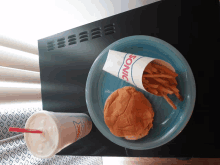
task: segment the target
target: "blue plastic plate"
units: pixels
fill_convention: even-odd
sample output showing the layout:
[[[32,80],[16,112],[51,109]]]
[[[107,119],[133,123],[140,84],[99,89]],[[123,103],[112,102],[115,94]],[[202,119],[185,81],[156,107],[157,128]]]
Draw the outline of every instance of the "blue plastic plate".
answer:
[[[184,128],[188,122],[192,114],[194,108],[196,95],[196,89],[194,77],[191,68],[181,53],[172,46],[166,42],[154,37],[139,35],[135,36],[132,36],[121,39],[113,43],[102,51],[94,62],[89,73],[86,84],[86,102],[89,113],[94,123],[103,135],[111,141],[120,146],[131,149],[142,150],[151,149],[162,145],[170,141],[178,135]],[[177,107],[176,111],[168,104],[164,98],[152,95],[136,87],[135,88],[143,93],[152,105],[155,115],[153,124],[153,128],[149,132],[149,134],[141,139],[133,141],[124,139],[124,138],[114,136],[107,127],[104,121],[104,107],[107,97],[116,90],[125,86],[134,86],[102,70],[103,67],[107,58],[109,49],[144,56],[161,59],[171,64],[178,75],[177,80],[178,84],[177,86],[184,99],[181,103],[175,95],[168,95]]]

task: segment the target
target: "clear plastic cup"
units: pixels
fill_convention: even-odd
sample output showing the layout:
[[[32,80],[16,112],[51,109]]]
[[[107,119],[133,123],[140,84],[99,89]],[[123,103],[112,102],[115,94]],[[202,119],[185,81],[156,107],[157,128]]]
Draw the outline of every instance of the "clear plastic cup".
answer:
[[[84,137],[89,134],[92,128],[92,122],[89,116],[85,114],[81,113],[58,113],[45,111],[35,112],[32,116],[31,115],[28,119],[25,126],[26,129],[34,129],[39,130],[44,132],[42,134],[30,133],[24,133],[24,138],[28,148],[33,155],[39,158],[50,158],[63,149],[76,141]]]

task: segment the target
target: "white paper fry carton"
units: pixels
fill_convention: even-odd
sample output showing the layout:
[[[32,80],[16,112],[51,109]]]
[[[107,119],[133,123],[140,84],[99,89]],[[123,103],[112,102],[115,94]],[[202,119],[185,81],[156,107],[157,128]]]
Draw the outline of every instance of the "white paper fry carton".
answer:
[[[148,92],[144,87],[142,83],[142,78],[145,67],[152,61],[154,61],[154,62],[165,66],[171,70],[175,72],[175,69],[168,63],[162,60],[154,58],[149,57],[145,57],[133,54],[122,52],[111,50],[109,50],[109,51],[106,61],[104,65],[103,70],[137,87],[143,90]]]

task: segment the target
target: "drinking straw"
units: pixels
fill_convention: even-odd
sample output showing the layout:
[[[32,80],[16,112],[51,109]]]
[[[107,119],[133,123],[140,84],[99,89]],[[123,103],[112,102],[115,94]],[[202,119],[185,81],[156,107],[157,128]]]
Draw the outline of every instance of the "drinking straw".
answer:
[[[39,130],[27,129],[21,128],[9,127],[9,131],[12,132],[16,132],[29,133],[43,133],[43,132]]]

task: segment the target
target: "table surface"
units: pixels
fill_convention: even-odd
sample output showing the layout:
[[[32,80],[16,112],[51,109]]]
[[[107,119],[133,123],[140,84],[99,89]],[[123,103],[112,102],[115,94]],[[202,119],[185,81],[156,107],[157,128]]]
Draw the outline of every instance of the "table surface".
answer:
[[[204,4],[202,1],[196,0],[190,3],[183,0],[167,0],[158,2],[123,13],[63,32],[54,35],[40,40],[38,42],[40,65],[40,74],[41,78],[43,109],[56,112],[79,112],[89,114],[85,102],[85,85],[87,76],[90,68],[95,59],[102,50],[110,44],[119,39],[127,36],[136,35],[147,35],[159,38],[171,44],[184,55],[192,70],[196,81],[196,101],[194,111],[188,124],[178,136],[168,143],[155,149],[139,151],[126,149],[115,144],[104,137],[94,125],[89,135],[67,147],[58,153],[58,155],[105,156],[124,156],[149,157],[219,157],[220,145],[217,137],[218,133],[216,122],[218,118],[216,108],[218,104],[215,94],[219,89],[217,85],[217,81],[214,81],[214,77],[217,73],[217,65],[219,61],[219,52],[218,48],[219,42],[219,6],[218,1]],[[115,23],[116,33],[103,37],[85,42],[80,43],[77,38],[77,44],[55,49],[51,51],[47,51],[47,42],[59,39],[63,37],[67,40],[67,36],[74,33],[78,34],[83,31],[97,27],[106,25],[113,22]]]

